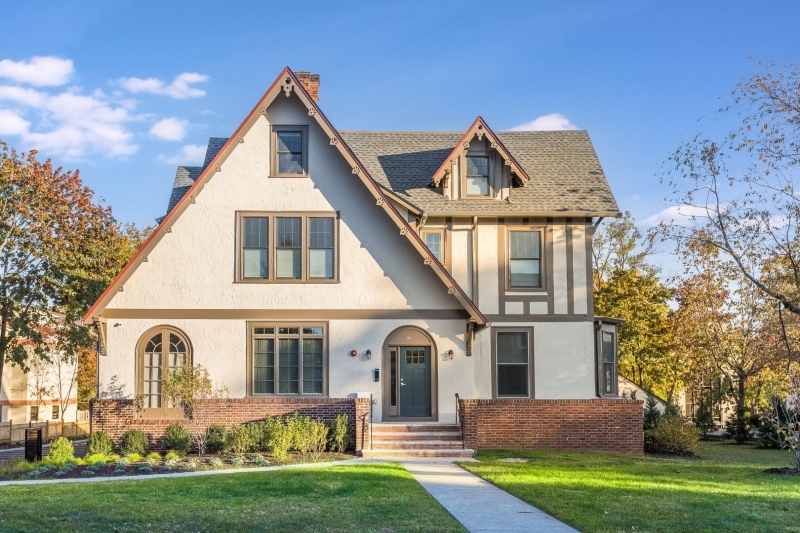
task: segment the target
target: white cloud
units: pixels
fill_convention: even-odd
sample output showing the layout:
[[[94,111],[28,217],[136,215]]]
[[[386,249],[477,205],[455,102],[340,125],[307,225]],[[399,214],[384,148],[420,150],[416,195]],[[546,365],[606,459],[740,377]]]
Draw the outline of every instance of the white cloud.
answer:
[[[7,109],[0,109],[0,135],[19,135],[28,130],[30,123],[24,119],[14,111]]]
[[[207,146],[203,145],[196,145],[190,144],[182,147],[176,154],[169,156],[162,154],[157,157],[158,161],[169,164],[188,165],[201,165],[203,162],[205,157]]]
[[[181,141],[186,136],[189,126],[189,122],[185,120],[181,120],[175,117],[170,117],[161,120],[154,124],[149,131],[150,135],[159,139],[169,141]]]
[[[690,225],[694,217],[708,217],[710,213],[708,209],[697,206],[671,206],[666,208],[658,213],[647,218],[642,223],[642,225],[654,227],[661,223],[674,224],[685,226]]]
[[[511,128],[511,131],[542,131],[565,130],[575,130],[579,128],[573,124],[563,115],[559,113],[553,113],[541,116],[533,120]]]
[[[34,56],[28,61],[21,61],[17,62],[7,59],[0,60],[0,78],[6,78],[18,83],[23,83],[38,86],[59,86],[68,82],[74,71],[72,60],[49,56],[44,57]]]
[[[195,73],[181,73],[169,84],[157,78],[149,78],[145,79],[133,77],[129,78],[122,78],[118,80],[119,85],[128,91],[134,93],[147,93],[161,95],[165,95],[173,98],[182,99],[205,96],[206,92],[193,86],[194,84],[206,82],[210,78],[206,75]]]

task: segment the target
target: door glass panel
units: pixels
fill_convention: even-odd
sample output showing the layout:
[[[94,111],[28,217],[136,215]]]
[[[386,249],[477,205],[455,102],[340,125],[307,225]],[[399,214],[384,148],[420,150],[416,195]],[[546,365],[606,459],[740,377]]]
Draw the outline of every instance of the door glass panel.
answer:
[[[397,354],[395,350],[390,351],[390,406],[395,407],[397,406]]]

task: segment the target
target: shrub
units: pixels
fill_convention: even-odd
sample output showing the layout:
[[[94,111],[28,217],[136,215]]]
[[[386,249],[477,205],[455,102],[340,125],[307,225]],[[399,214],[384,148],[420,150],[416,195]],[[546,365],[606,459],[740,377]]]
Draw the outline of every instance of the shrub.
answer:
[[[645,431],[653,429],[657,426],[662,415],[660,410],[658,408],[658,403],[655,397],[651,395],[648,395],[643,416],[643,426]]]
[[[105,455],[101,454],[92,454],[87,456],[83,460],[84,464],[88,465],[101,464],[105,464],[109,458]]]
[[[180,460],[181,456],[180,454],[175,451],[168,451],[166,455],[164,457],[165,460],[170,460],[175,459]]]
[[[162,458],[161,454],[157,452],[151,452],[151,453],[147,455],[147,460],[150,461],[160,461]]]
[[[286,423],[292,443],[292,447],[303,455],[310,451],[310,444],[309,435],[310,431],[309,426],[312,420],[307,416],[300,416],[296,411],[293,416],[289,417],[286,421]]]
[[[137,454],[141,456],[146,455],[149,448],[149,437],[140,430],[136,429],[126,431],[122,436],[121,441],[121,450],[123,455]]]
[[[244,464],[245,459],[243,458],[245,457],[238,456],[234,456],[231,460],[231,464],[237,468],[241,468]]]
[[[129,464],[133,463],[137,463],[141,461],[143,458],[140,454],[136,453],[130,453],[132,454],[128,454],[125,458],[128,460]]]
[[[344,452],[349,444],[350,432],[350,419],[348,415],[344,414],[338,414],[336,418],[330,421],[329,426],[329,449],[334,452]]]
[[[74,460],[74,448],[71,441],[63,437],[58,437],[51,443],[47,459],[51,463],[63,464],[68,462]]]
[[[191,447],[191,437],[187,428],[183,424],[175,423],[167,427],[165,437],[165,447],[169,450],[173,450],[185,455]]]
[[[268,417],[265,422],[264,429],[266,436],[266,441],[271,452],[274,457],[279,460],[284,460],[288,458],[288,452],[293,444],[293,437],[288,425],[284,424],[283,418],[280,416],[275,417]]]
[[[306,438],[308,450],[314,458],[318,458],[327,448],[329,429],[327,425],[322,420],[311,420],[306,428],[307,432]]]
[[[216,457],[214,457],[209,460],[209,465],[215,468],[218,468],[223,466],[224,464],[222,460]]]
[[[198,463],[197,459],[193,458],[189,460],[184,464],[184,469],[187,470],[196,470]]]
[[[734,416],[726,421],[724,429],[724,435],[726,438],[733,439],[739,444],[743,444],[752,437],[752,428],[750,422],[750,417],[744,416],[740,416],[738,413]]]
[[[130,465],[131,461],[123,456],[116,460],[117,468],[124,468]]]
[[[113,445],[106,431],[97,431],[91,433],[87,446],[87,450],[88,454],[93,455],[98,454],[107,456],[111,454],[113,450]]]
[[[209,453],[221,453],[226,450],[227,442],[227,431],[224,426],[217,424],[213,424],[208,428],[207,445],[207,449]]]
[[[255,444],[252,437],[251,432],[247,426],[240,425],[236,425],[232,426],[227,435],[227,446],[230,451],[236,454],[241,454],[253,451]]]
[[[261,450],[267,448],[266,437],[266,424],[263,422],[255,422],[246,425],[251,439],[253,443],[253,450]]]
[[[167,458],[165,461],[165,466],[168,470],[174,467],[180,462],[180,458],[176,457],[171,457],[173,458]]]
[[[684,420],[679,416],[662,417],[656,427],[645,432],[645,450],[652,453],[660,453],[686,455],[693,455],[697,453],[699,445],[699,432],[693,424]]]
[[[93,476],[96,474],[93,470],[87,469],[81,472],[82,477],[83,476]]]

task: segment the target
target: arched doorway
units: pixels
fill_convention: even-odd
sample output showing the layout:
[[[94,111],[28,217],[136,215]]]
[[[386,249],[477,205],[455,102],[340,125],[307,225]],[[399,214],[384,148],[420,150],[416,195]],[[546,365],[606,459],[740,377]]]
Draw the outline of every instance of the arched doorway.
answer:
[[[383,422],[400,421],[438,421],[437,397],[438,353],[432,338],[424,329],[414,326],[403,326],[391,332],[387,337],[383,346],[383,385],[382,418]]]

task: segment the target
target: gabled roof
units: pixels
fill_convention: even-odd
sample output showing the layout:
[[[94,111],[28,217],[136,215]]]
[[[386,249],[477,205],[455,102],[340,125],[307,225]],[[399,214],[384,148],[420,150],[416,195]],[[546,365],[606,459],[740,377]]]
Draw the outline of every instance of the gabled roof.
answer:
[[[431,186],[431,176],[447,161],[464,136],[462,132],[400,132],[342,131],[341,134],[375,180],[388,191],[430,214],[502,216],[517,214],[521,216],[580,217],[619,216],[619,208],[607,181],[590,139],[586,131],[571,130],[567,131],[522,131],[496,132],[496,136],[529,176],[530,181],[523,186],[511,188],[509,201],[477,199],[450,199],[444,196],[442,189]]]
[[[438,260],[432,255],[419,236],[397,210],[347,144],[344,139],[331,124],[291,70],[287,66],[233,134],[210,159],[201,173],[178,203],[164,218],[156,229],[95,303],[83,317],[84,324],[99,321],[99,315],[112,299],[115,293],[122,290],[125,282],[146,259],[148,254],[166,234],[171,232],[171,226],[193,202],[202,191],[206,183],[218,173],[222,173],[226,159],[261,115],[266,114],[269,104],[280,95],[290,96],[294,93],[307,107],[309,116],[314,117],[318,124],[329,137],[331,145],[336,147],[351,166],[353,174],[357,176],[372,194],[376,201],[398,226],[400,234],[406,237],[446,286],[449,293],[454,295],[469,314],[472,320],[480,326],[486,325],[486,319],[476,306]]]
[[[491,148],[495,149],[504,158],[504,162],[506,166],[510,167],[511,172],[523,185],[529,181],[529,177],[523,168],[519,164],[485,122],[479,115],[470,127],[461,138],[450,153],[431,177],[431,182],[435,187],[439,187],[441,181],[449,171],[456,158],[461,154],[469,150],[470,144],[473,138],[477,136],[480,142],[485,135],[490,144]]]

